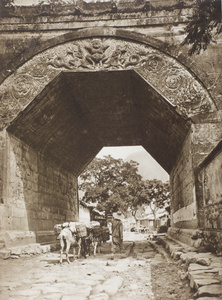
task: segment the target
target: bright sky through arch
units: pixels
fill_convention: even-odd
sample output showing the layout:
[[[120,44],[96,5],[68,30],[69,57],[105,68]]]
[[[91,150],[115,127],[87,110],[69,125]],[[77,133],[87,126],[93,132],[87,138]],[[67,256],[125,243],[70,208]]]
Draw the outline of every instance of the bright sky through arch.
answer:
[[[139,172],[143,177],[146,181],[146,179],[152,180],[153,179],[157,179],[161,180],[165,182],[169,180],[169,176],[167,172],[162,168],[142,146],[126,146],[122,147],[105,147],[98,153],[96,157],[101,158],[105,157],[103,156],[111,155],[113,158],[118,159],[120,158],[126,161],[128,161],[133,160],[138,162],[139,164],[139,169],[138,167]]]

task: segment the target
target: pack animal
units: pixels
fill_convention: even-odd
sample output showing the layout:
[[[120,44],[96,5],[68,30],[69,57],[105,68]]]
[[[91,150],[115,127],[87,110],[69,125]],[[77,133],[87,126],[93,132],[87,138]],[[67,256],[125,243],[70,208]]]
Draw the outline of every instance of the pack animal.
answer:
[[[70,228],[67,227],[63,229],[62,230],[59,235],[60,245],[60,263],[62,263],[62,256],[65,249],[66,258],[68,263],[70,263],[69,256],[69,252],[71,245],[73,248],[74,261],[76,258],[76,250],[78,247],[78,252],[77,256],[78,258],[80,257],[81,247],[81,239],[77,239],[76,234],[73,232],[72,232]]]
[[[94,229],[92,228],[88,229],[87,231],[86,246],[87,252],[90,256],[91,254],[91,248],[93,248],[93,255],[96,256],[97,250],[97,248],[100,252],[100,248],[102,241],[102,236],[100,232],[100,234],[96,233]]]

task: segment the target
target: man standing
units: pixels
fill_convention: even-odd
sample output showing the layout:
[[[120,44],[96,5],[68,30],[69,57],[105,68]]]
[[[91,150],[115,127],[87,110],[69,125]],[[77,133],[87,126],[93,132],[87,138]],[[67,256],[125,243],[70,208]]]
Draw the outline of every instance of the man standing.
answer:
[[[112,230],[112,256],[111,258],[113,261],[117,246],[118,247],[120,248],[121,255],[122,254],[123,246],[123,224],[121,220],[125,219],[124,218],[124,215],[119,211],[115,213],[113,213]]]

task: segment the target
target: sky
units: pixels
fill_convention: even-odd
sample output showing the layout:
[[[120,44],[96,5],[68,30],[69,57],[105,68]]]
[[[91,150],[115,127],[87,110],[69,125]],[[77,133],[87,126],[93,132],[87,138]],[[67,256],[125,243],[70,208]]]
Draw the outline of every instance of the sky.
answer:
[[[122,146],[124,147],[103,147],[103,149],[98,153],[96,157],[101,158],[103,158],[103,156],[110,155],[114,158],[116,159],[120,158],[124,159],[131,154],[135,153],[136,152],[141,151],[141,149],[145,149],[141,146],[130,146],[132,147],[126,146]]]
[[[169,176],[167,172],[162,168],[142,146],[129,146],[131,147],[125,146],[127,147],[105,147],[98,153],[96,157],[101,158],[105,156],[110,155],[114,158],[116,159],[120,158],[126,161],[128,161],[133,160],[138,162],[139,164],[138,170],[145,180],[150,179],[148,180],[156,179],[163,180],[161,181],[165,182],[169,180]]]

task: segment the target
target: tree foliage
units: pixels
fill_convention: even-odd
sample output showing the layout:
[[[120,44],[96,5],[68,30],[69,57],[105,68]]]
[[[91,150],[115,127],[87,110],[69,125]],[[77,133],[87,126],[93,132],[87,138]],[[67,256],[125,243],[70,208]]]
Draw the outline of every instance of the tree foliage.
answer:
[[[138,192],[142,181],[142,177],[138,173],[138,163],[134,161],[125,162],[121,159],[114,159],[109,155],[102,159],[96,158],[90,163],[86,169],[80,176],[80,180],[79,189],[84,192],[83,199],[84,201],[97,203],[97,209],[105,210],[108,214],[118,210],[119,209],[126,214],[128,207],[132,205],[132,203],[139,193]]]
[[[97,203],[97,208],[101,210],[105,210],[107,215],[119,209],[126,215],[129,210],[130,209],[134,216],[138,208],[144,203],[148,204],[151,202],[160,207],[163,205],[166,199],[165,192],[169,186],[157,180],[151,181],[144,181],[138,171],[138,163],[134,161],[125,162],[121,159],[115,159],[108,155],[103,159],[95,158],[80,176],[79,188],[83,193],[83,198],[82,200],[88,203],[92,202]]]
[[[182,46],[186,44],[191,45],[191,47],[188,52],[189,56],[195,53],[199,54],[201,50],[206,50],[209,44],[215,41],[215,36],[222,32],[221,19],[221,0],[197,0],[197,4],[192,17],[190,21],[185,29],[186,33],[186,37],[182,43]]]
[[[169,186],[169,182],[163,183],[162,181],[155,179],[153,180],[146,180],[145,183],[145,187],[147,199],[147,203],[149,203],[149,205],[153,213],[155,220],[156,218],[156,213],[159,208],[162,208],[169,204],[170,200]]]

